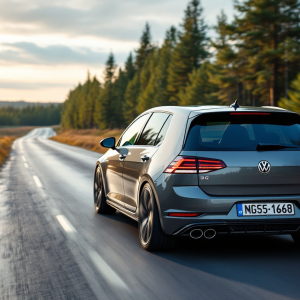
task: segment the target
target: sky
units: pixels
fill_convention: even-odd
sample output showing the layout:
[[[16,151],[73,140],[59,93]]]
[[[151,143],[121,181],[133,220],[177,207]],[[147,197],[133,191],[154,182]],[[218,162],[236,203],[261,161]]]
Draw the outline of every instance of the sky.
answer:
[[[138,47],[140,37],[147,21],[150,25],[153,42],[160,44],[164,38],[166,30],[173,25],[178,28],[182,20],[189,0],[54,0],[0,0],[0,100],[19,100],[45,102],[62,102],[66,99],[68,92],[78,84],[86,79],[88,70],[102,82],[104,66],[110,52],[114,53],[118,66],[123,66],[128,54]],[[205,22],[212,27],[216,23],[216,17],[222,9],[232,20],[233,12],[233,0],[202,0],[201,4],[204,10]],[[212,29],[209,34],[214,35]]]

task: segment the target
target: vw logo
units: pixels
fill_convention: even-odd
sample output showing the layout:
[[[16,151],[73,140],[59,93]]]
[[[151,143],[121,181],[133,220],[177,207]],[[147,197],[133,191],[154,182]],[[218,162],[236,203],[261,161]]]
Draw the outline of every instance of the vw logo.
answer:
[[[269,172],[271,168],[271,166],[269,162],[267,161],[260,161],[258,165],[258,168],[261,173],[265,174]]]

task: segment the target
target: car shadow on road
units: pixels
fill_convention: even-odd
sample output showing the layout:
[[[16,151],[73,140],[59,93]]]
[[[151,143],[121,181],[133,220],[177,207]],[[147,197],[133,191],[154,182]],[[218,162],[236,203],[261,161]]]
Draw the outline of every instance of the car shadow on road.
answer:
[[[102,217],[104,217],[114,221],[129,225],[135,228],[138,228],[138,223],[134,220],[121,213],[117,211],[115,214],[107,215],[102,215]]]
[[[278,236],[247,235],[249,236],[218,236],[212,240],[193,240],[189,238],[179,238],[176,247],[172,252],[159,253],[155,254],[163,258],[172,261],[190,268],[197,269],[219,277],[254,286],[264,289],[276,294],[292,298],[300,294],[299,280],[300,276],[300,250],[293,241],[290,235]]]
[[[120,213],[113,214],[104,216],[114,223],[120,223],[119,232],[129,240],[134,242],[135,248],[145,259],[149,255],[158,257],[185,267],[207,273],[234,282],[242,283],[249,288],[254,286],[270,292],[270,293],[279,295],[279,299],[291,298],[298,299],[300,294],[300,287],[299,283],[300,273],[300,249],[293,241],[290,235],[276,236],[257,235],[237,236],[218,236],[210,241],[203,238],[199,240],[194,240],[188,237],[184,237],[178,238],[175,248],[172,251],[148,253],[140,247],[137,237],[137,222]]]

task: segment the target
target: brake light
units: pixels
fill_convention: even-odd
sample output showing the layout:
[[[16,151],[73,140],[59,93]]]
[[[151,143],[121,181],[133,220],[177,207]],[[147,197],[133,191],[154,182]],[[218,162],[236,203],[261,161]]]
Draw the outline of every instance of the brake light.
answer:
[[[176,159],[172,161],[172,162],[167,168],[165,171],[165,173],[179,173],[190,174],[197,173],[197,163],[195,158],[187,158],[177,157]]]
[[[185,157],[177,156],[171,163],[164,172],[165,173],[186,174],[190,174],[205,173],[218,170],[221,169],[226,168],[226,164],[222,161],[220,160],[204,158]]]
[[[199,169],[198,167],[199,173],[205,173],[226,168],[226,166],[224,162],[220,160],[210,159],[204,159],[200,158],[199,160],[198,158],[199,165]]]
[[[168,216],[179,217],[196,217],[202,215],[199,213],[169,213]]]

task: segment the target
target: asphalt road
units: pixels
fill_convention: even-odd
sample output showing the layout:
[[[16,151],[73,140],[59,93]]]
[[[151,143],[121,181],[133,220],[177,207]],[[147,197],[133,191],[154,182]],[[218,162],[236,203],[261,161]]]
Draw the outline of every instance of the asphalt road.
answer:
[[[179,241],[177,246],[171,253],[148,253],[141,248],[138,240],[137,223],[119,213],[112,216],[102,216],[94,213],[92,193],[94,167],[99,154],[54,142],[47,138],[55,133],[51,129],[43,128],[34,130],[24,137],[15,141],[10,158],[0,173],[0,299],[218,299],[300,299],[300,251],[289,236],[272,236],[226,237],[196,241],[184,238]]]

